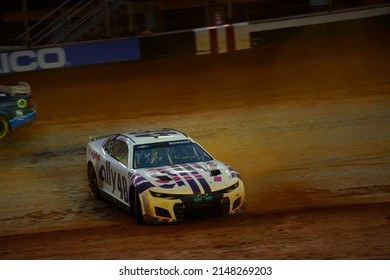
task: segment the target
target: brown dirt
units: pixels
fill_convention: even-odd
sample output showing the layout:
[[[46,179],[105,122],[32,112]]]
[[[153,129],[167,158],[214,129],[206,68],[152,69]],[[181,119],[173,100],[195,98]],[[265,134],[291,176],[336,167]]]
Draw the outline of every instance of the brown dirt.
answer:
[[[0,85],[24,80],[30,83],[39,110],[37,120],[32,126],[19,129],[0,143],[0,259],[390,259],[390,253],[390,65],[390,33],[371,33],[352,36],[270,46],[226,55],[162,59],[155,61],[117,64],[0,76]],[[160,226],[140,226],[124,212],[112,205],[89,198],[85,172],[85,148],[89,136],[163,127],[173,127],[184,131],[198,141],[214,156],[230,164],[242,174],[247,189],[247,210],[238,216],[204,218],[180,225]]]

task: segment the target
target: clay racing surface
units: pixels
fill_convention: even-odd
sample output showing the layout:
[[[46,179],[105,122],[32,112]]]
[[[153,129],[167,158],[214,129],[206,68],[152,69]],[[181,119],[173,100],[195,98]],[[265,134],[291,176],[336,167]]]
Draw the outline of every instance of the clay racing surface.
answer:
[[[230,55],[191,57],[177,59],[169,58],[139,63],[128,63],[4,76],[0,77],[1,84],[14,83],[20,80],[30,82],[38,109],[38,118],[32,126],[19,129],[0,143],[0,259],[390,259],[390,109],[390,34],[382,32],[295,42],[263,47]],[[89,198],[86,176],[85,149],[89,136],[167,127],[183,130],[199,142],[215,157],[229,164],[240,172],[246,185],[247,205],[245,213],[227,217],[203,217],[184,224],[155,226],[136,225],[133,218],[116,206]]]

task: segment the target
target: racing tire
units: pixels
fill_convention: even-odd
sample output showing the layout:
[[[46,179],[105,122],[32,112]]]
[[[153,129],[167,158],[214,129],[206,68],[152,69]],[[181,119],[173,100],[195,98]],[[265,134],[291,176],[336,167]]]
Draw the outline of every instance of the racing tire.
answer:
[[[139,193],[136,191],[134,191],[134,214],[137,224],[144,224],[144,220],[142,211],[142,207],[140,202]]]
[[[91,165],[93,164],[88,164],[88,171],[87,176],[88,174],[88,180],[90,191],[91,196],[96,199],[101,199],[100,192],[98,185],[97,177],[93,166]]]
[[[0,116],[0,139],[1,139],[6,136],[9,132],[10,128],[8,121],[4,116]]]

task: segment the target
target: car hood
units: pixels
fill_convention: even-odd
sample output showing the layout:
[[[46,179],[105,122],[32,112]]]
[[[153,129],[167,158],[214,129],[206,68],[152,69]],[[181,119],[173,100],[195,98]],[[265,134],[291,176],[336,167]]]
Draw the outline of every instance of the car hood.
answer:
[[[239,177],[237,172],[227,165],[219,161],[215,160],[214,161],[193,163],[172,165],[155,168],[141,169],[137,170],[137,175],[133,177],[134,184],[140,192],[153,187],[155,191],[160,191],[165,193],[188,194],[197,194],[213,192],[235,183]]]

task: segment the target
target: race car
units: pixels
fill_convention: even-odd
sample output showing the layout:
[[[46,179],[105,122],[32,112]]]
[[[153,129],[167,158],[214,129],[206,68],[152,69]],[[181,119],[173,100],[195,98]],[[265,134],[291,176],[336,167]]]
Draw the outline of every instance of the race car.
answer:
[[[36,106],[32,98],[31,90],[29,84],[24,82],[20,82],[16,85],[10,85],[8,86],[0,85],[0,140],[4,137],[11,131],[22,126],[29,125],[35,120],[36,116]]]
[[[135,220],[141,224],[176,223],[185,221],[203,214],[229,215],[243,211],[245,207],[245,193],[244,184],[240,174],[228,165],[214,158],[194,140],[184,133],[174,129],[162,129],[158,130],[148,130],[91,138],[87,145],[87,174],[90,191],[93,197],[107,199],[130,211],[135,216]]]

